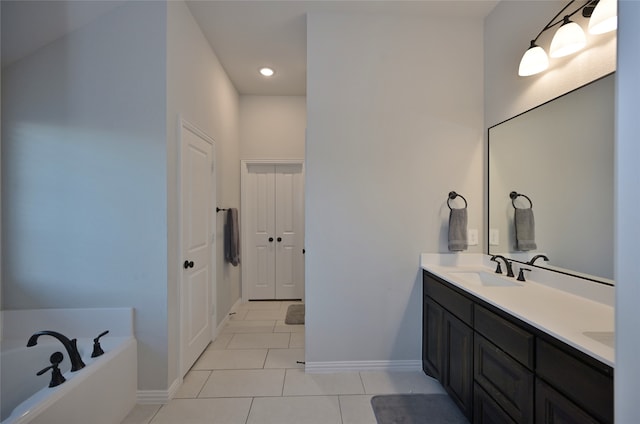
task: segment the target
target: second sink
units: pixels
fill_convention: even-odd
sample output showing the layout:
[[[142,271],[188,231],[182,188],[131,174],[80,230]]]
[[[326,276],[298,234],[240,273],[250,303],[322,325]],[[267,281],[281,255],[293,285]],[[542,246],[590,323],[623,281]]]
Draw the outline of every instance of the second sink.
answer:
[[[490,287],[520,287],[523,285],[516,281],[496,276],[494,274],[482,271],[474,272],[466,271],[468,272],[452,272],[448,274],[453,278],[462,280],[467,283],[475,285]]]

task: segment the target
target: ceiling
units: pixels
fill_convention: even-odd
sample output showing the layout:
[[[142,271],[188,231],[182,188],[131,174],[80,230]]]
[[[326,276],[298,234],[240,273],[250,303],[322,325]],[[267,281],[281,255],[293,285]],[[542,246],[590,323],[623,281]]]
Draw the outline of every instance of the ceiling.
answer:
[[[226,1],[210,0],[189,0],[187,4],[191,12],[219,59],[240,94],[269,95],[306,95],[306,13],[315,11],[332,12],[360,12],[432,17],[449,16],[484,18],[499,0],[408,0],[355,0],[351,1],[339,0],[230,0]],[[73,1],[73,8],[68,7],[69,1],[12,1],[2,0],[2,66],[6,65],[25,56],[67,33],[83,26],[100,15],[122,4],[122,1],[106,0]],[[258,69],[263,66],[270,66],[276,71],[275,75],[268,79],[259,75]]]

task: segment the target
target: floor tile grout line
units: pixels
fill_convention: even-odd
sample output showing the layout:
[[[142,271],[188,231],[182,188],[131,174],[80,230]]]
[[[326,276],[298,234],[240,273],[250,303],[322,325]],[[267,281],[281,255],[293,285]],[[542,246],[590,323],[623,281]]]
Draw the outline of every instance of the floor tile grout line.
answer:
[[[155,412],[152,416],[150,420],[149,420],[147,424],[152,424],[154,420],[160,411],[166,404],[162,404]]]
[[[202,386],[196,395],[195,399],[196,398],[200,398],[199,397],[203,390],[206,385],[206,384],[211,377],[213,372],[213,370],[209,370],[209,374],[205,380]],[[184,385],[184,382],[183,383]]]
[[[284,390],[286,382],[288,371],[286,368],[284,371],[284,376],[283,380],[281,393],[281,397],[285,397],[284,394]]]
[[[251,412],[255,398],[256,397],[252,397],[251,400],[250,406],[248,412],[247,411],[247,416],[245,420],[245,424],[248,424],[249,418],[251,414]]]
[[[341,424],[344,424],[344,420],[342,411],[342,407],[341,402],[340,395],[337,396],[339,410],[340,416],[340,420]]]
[[[367,390],[365,386],[364,380],[362,376],[362,372],[358,372],[360,380],[363,390],[364,394],[367,394]]]

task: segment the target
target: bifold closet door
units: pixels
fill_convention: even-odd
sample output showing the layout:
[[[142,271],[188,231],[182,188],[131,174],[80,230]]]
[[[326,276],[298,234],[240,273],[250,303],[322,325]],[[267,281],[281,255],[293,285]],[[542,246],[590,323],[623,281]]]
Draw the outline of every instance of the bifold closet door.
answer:
[[[267,299],[301,299],[304,286],[304,261],[302,252],[303,234],[303,173],[301,164],[283,164],[277,165],[247,164],[247,179],[243,194],[246,222],[242,222],[248,233],[246,255],[243,262],[243,286],[248,288],[249,292],[248,298],[252,300]]]

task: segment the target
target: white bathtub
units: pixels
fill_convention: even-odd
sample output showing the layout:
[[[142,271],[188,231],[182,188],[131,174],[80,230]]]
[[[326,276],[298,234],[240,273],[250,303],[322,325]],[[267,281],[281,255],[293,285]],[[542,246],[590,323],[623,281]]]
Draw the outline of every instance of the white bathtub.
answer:
[[[137,377],[137,345],[132,333],[132,311],[128,309],[3,311],[2,316],[3,339],[1,345],[0,394],[2,398],[0,404],[2,411],[1,424],[21,424],[25,423],[60,424],[90,423],[119,424],[136,403]],[[40,336],[37,346],[25,347],[30,335],[39,330],[50,330],[59,332],[70,338],[78,338],[78,348],[86,366],[77,372],[70,372],[70,363],[64,346],[51,336]],[[65,358],[59,367],[67,381],[54,388],[48,387],[51,376],[51,370],[39,377],[36,373],[50,364],[49,356],[56,351],[62,352]],[[92,338],[107,329],[111,332],[100,340],[104,354],[96,358],[90,358],[93,346]]]

